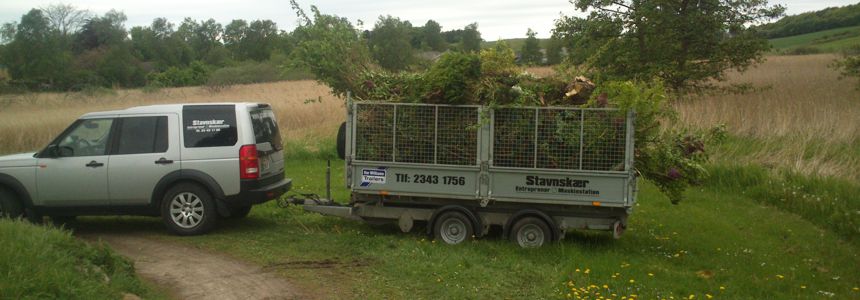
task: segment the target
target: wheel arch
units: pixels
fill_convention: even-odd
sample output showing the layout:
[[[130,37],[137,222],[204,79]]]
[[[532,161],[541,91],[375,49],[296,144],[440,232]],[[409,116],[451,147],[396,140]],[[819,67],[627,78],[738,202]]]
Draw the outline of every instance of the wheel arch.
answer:
[[[161,178],[154,188],[151,199],[151,204],[154,210],[158,211],[165,194],[172,187],[179,183],[188,182],[200,185],[207,190],[211,194],[215,201],[219,214],[228,214],[226,206],[222,202],[225,197],[223,190],[214,178],[203,172],[196,170],[177,170],[166,175]]]
[[[32,199],[30,194],[25,187],[19,180],[14,177],[4,173],[0,173],[0,188],[5,188],[12,192],[19,197],[19,201],[21,201],[23,206],[28,209],[32,209],[33,205]]]
[[[503,237],[510,237],[511,232],[510,231],[512,226],[518,221],[526,217],[535,217],[544,221],[550,228],[552,235],[551,240],[553,241],[558,240],[561,236],[561,232],[554,220],[547,214],[539,210],[535,209],[525,209],[517,212],[512,215],[506,222],[503,228]]]
[[[439,216],[446,212],[451,211],[455,211],[463,213],[468,218],[469,218],[473,226],[475,236],[478,237],[482,236],[483,232],[483,225],[480,218],[478,218],[477,214],[471,210],[463,206],[459,205],[448,205],[440,208],[434,211],[431,216],[428,223],[427,228],[427,234],[434,235],[433,228],[435,223]]]

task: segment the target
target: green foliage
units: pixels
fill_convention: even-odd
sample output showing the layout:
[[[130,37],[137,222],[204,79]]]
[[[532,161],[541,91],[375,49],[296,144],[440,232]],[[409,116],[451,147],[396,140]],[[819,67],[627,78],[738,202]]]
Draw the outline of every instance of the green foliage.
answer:
[[[375,25],[373,31],[370,33],[369,42],[370,51],[375,61],[383,68],[390,71],[401,71],[407,69],[414,60],[414,51],[410,43],[410,32],[412,29],[411,24],[389,15],[390,16],[381,16]]]
[[[423,28],[421,28],[421,45],[427,49],[440,52],[447,49],[447,45],[441,33],[441,27],[436,21],[432,20],[428,20],[425,24]]]
[[[426,73],[424,77],[427,93],[427,102],[432,103],[457,104],[465,104],[472,100],[472,87],[481,75],[481,62],[480,58],[477,54],[453,52],[446,52]]]
[[[725,70],[733,69],[742,70],[761,60],[763,52],[769,49],[768,43],[749,25],[764,21],[780,15],[785,9],[780,6],[769,6],[762,0],[727,1],[717,0],[695,1],[668,0],[652,1],[618,1],[578,0],[574,2],[578,9],[592,11],[587,18],[563,17],[557,21],[553,36],[565,40],[565,46],[572,51],[571,62],[575,64],[587,64],[614,78],[625,80],[633,79],[646,80],[656,77],[660,78],[672,89],[700,88],[712,86],[714,80],[725,80]]]
[[[461,43],[460,48],[462,51],[473,52],[478,52],[481,48],[481,44],[482,40],[480,32],[478,30],[478,23],[473,23],[468,25],[463,29],[461,37]]]
[[[779,53],[793,54],[799,52],[808,52],[812,51],[837,53],[843,51],[850,50],[852,46],[860,45],[860,26],[855,26],[851,27],[845,27],[792,36],[768,40],[773,47],[774,52]]]
[[[9,73],[15,82],[32,89],[55,88],[63,88],[68,86],[69,75],[68,71],[72,62],[70,51],[64,49],[62,37],[50,29],[48,20],[40,10],[34,9],[23,16],[15,31],[14,40],[4,46],[1,63],[8,68]]]
[[[68,232],[44,226],[36,226],[25,222],[0,219],[0,235],[4,244],[0,249],[0,268],[3,272],[0,276],[0,298],[19,299],[99,299],[104,298],[121,299],[124,293],[131,293],[148,298],[154,296],[135,276],[132,263],[118,255],[102,244],[91,245],[77,239]]]
[[[210,69],[205,65],[198,61],[193,61],[189,67],[184,68],[170,67],[163,72],[151,73],[147,75],[147,79],[150,84],[163,87],[176,87],[200,85],[206,82],[209,77]]]
[[[211,89],[216,90],[238,84],[246,84],[279,81],[281,78],[280,71],[273,65],[266,63],[247,62],[237,66],[221,68],[212,72],[208,79],[204,79],[205,85]]]
[[[515,63],[516,56],[513,50],[504,42],[499,42],[494,45],[494,47],[481,50],[480,54],[481,68],[481,72],[486,76],[508,76],[515,75],[521,72],[520,68]]]
[[[840,60],[835,61],[831,66],[839,70],[841,74],[842,78],[849,77],[860,77],[860,55],[854,55],[852,56],[847,56]],[[858,83],[858,88],[860,88],[860,83]]]
[[[635,112],[634,134],[635,146],[635,167],[644,178],[652,182],[675,204],[683,199],[684,192],[689,186],[698,184],[708,176],[702,164],[707,161],[705,142],[721,137],[721,129],[708,133],[692,133],[669,128],[666,123],[675,120],[675,112],[668,106],[665,88],[658,82],[601,82],[588,105],[598,107],[608,105],[619,108],[622,114],[631,110]]]
[[[860,4],[853,4],[841,7],[829,7],[819,11],[807,12],[796,15],[784,17],[776,22],[759,26],[758,30],[762,32],[765,37],[772,39],[816,32],[831,29],[843,27],[860,25]]]
[[[527,32],[527,37],[524,43],[520,52],[520,63],[528,65],[537,65],[542,63],[543,55],[540,50],[541,50],[538,39],[536,37],[536,32],[529,28]]]
[[[359,90],[362,83],[358,77],[370,70],[370,55],[364,40],[360,37],[359,32],[347,19],[331,15],[323,15],[316,7],[312,6],[313,19],[310,19],[294,0],[290,2],[302,22],[293,33],[297,41],[297,45],[292,53],[296,67],[306,69],[313,73],[317,80],[329,86],[334,94],[343,98],[348,92]]]
[[[563,45],[561,41],[557,38],[554,37],[549,39],[546,49],[546,59],[547,59],[546,63],[549,65],[556,65],[562,62],[562,57]]]

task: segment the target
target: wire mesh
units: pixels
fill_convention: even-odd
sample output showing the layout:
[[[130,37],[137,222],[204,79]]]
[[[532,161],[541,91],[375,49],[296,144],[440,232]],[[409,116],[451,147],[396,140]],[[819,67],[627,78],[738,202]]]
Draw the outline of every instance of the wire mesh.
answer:
[[[493,153],[493,166],[506,167],[529,168],[535,167],[535,109],[513,108],[502,108],[494,110],[493,131],[494,136]]]
[[[583,111],[583,147],[582,154],[583,158],[582,169],[586,170],[609,171],[623,171],[625,167],[626,118],[617,111]]]
[[[579,169],[581,133],[581,121],[582,111],[578,110],[554,109],[540,109],[538,116],[538,132],[537,139],[538,143],[537,152],[537,167],[549,169]]]
[[[434,139],[435,107],[431,106],[417,106],[397,105],[395,161],[407,163],[421,163],[430,164],[434,163]]]
[[[493,165],[497,167],[530,168],[599,171],[625,171],[626,131],[626,117],[617,110],[601,110],[550,108],[504,108],[495,110],[493,126]]]
[[[477,165],[478,133],[478,108],[473,106],[447,106],[399,104],[356,103],[356,138],[356,160],[371,161],[453,165]]]
[[[477,165],[477,154],[478,140],[477,136],[478,128],[478,107],[466,107],[438,106],[437,153],[437,163],[448,165]]]
[[[395,106],[391,105],[357,104],[355,113],[356,115],[356,135],[355,140],[356,146],[355,155],[357,160],[376,161],[393,161],[394,111]]]

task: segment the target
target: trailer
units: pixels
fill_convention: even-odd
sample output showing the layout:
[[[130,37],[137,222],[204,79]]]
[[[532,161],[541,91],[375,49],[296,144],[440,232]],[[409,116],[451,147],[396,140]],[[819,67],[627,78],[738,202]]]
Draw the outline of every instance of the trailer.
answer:
[[[500,226],[504,235],[523,247],[538,247],[550,241],[562,239],[566,232],[573,230],[608,230],[616,239],[622,234],[636,200],[637,174],[634,169],[633,111],[623,112],[614,108],[544,107],[502,107],[376,102],[361,101],[347,103],[347,120],[338,134],[339,153],[345,161],[345,178],[352,195],[349,204],[343,205],[326,199],[308,200],[301,203],[306,211],[375,223],[396,223],[403,232],[411,232],[416,222],[424,222],[429,234],[450,245],[486,235],[492,226]]]

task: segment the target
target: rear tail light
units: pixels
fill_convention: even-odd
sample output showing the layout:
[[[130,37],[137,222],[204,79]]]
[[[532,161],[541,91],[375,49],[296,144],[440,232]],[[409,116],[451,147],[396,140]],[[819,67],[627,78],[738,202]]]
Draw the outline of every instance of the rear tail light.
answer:
[[[240,179],[255,179],[259,178],[259,162],[257,154],[257,150],[256,145],[245,145],[240,148],[239,158],[240,168]]]

